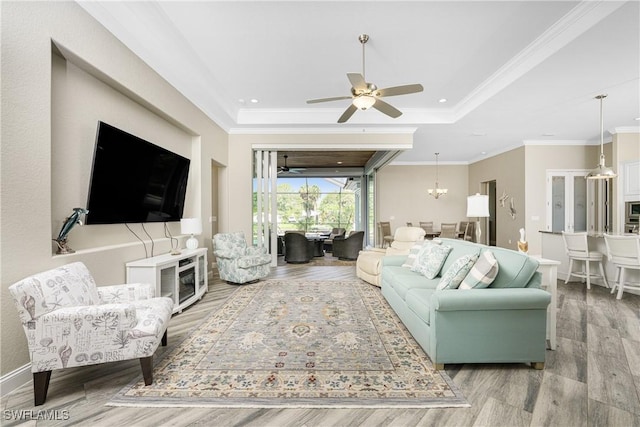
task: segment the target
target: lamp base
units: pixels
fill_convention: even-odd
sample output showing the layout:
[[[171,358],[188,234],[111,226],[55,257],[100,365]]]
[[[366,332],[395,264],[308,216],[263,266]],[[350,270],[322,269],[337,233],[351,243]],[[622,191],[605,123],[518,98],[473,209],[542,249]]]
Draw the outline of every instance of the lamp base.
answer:
[[[192,235],[191,236],[186,242],[186,247],[189,249],[197,249],[199,244],[197,239]]]

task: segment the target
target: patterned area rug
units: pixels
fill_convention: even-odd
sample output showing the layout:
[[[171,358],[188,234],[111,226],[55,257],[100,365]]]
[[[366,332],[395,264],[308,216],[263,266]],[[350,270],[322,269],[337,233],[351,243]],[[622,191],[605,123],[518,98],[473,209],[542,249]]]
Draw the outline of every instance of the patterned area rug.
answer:
[[[310,281],[300,282],[268,280],[238,288],[219,310],[208,318],[179,345],[155,364],[153,385],[145,387],[141,378],[130,383],[109,402],[108,406],[210,407],[338,407],[393,408],[469,407],[468,403],[444,371],[434,371],[431,362],[389,307],[377,288],[358,280],[346,281]]]

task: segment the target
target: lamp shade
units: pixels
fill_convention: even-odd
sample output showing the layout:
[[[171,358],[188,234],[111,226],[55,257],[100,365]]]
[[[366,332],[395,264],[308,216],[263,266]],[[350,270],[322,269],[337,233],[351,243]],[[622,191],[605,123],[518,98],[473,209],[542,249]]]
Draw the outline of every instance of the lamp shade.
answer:
[[[474,195],[467,197],[467,217],[489,217],[489,196],[477,193]]]
[[[198,235],[202,233],[202,223],[200,218],[184,218],[180,220],[181,228],[181,234],[187,234]]]

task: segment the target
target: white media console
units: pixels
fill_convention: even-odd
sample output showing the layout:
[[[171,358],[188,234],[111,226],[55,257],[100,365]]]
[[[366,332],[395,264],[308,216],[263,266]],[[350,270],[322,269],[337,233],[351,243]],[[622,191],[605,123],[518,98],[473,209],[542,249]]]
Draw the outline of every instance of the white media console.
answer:
[[[183,309],[191,305],[201,298],[207,290],[207,248],[199,248],[195,249],[182,249],[179,255],[165,254],[126,263],[126,283],[150,283],[156,287],[156,296],[163,296],[171,298],[174,303],[173,313],[181,313]]]

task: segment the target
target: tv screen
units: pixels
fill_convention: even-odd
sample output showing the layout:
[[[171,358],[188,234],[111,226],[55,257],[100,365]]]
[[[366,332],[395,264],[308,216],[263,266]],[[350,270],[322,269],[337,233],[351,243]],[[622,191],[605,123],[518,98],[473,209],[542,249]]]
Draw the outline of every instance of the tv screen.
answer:
[[[98,126],[87,208],[89,212],[86,218],[86,224],[106,224],[177,221],[182,218],[190,160],[110,125],[100,121]]]

